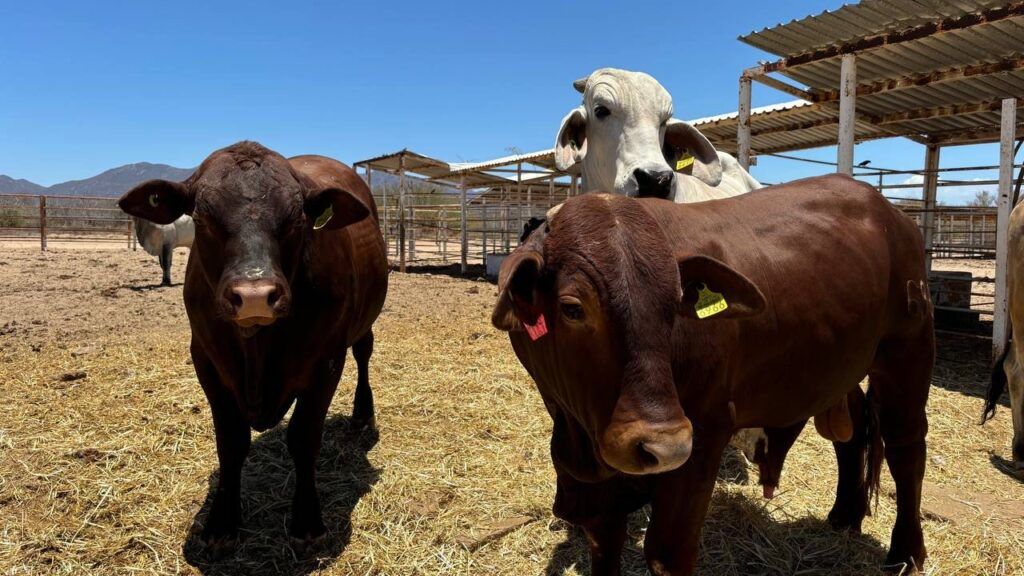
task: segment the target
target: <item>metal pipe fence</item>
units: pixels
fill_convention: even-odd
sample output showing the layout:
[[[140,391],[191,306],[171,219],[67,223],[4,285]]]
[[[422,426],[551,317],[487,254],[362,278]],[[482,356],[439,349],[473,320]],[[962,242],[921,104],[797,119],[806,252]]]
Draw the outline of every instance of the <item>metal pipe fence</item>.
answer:
[[[134,245],[134,231],[131,219],[117,207],[116,198],[81,196],[6,194],[0,193],[0,239],[8,240],[38,238],[41,250],[46,250],[50,239],[65,242],[125,242],[128,249]]]

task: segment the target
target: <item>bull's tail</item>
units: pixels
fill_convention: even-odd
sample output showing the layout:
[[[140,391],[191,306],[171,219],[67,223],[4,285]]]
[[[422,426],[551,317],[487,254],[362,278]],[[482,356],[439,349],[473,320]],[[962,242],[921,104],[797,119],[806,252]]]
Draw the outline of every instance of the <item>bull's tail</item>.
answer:
[[[866,462],[864,480],[867,490],[868,512],[870,516],[873,508],[877,506],[878,496],[880,489],[880,479],[884,455],[884,445],[881,434],[879,416],[879,406],[872,388],[869,384],[864,405],[865,455]]]
[[[982,425],[994,416],[998,402],[1007,386],[1007,378],[1004,364],[1011,349],[1011,344],[1009,339],[1001,355],[994,363],[992,367],[989,385],[986,392],[986,401],[981,420]]]

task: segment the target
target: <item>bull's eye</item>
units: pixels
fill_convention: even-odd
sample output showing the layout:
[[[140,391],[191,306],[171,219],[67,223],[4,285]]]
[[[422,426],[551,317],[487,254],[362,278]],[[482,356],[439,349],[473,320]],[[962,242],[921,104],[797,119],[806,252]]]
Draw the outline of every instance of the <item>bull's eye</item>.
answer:
[[[562,313],[568,320],[577,321],[583,320],[584,316],[584,310],[582,305],[576,302],[560,302],[560,308]]]
[[[594,108],[594,113],[597,119],[603,119],[610,115],[611,111],[607,107],[602,105],[599,105]]]

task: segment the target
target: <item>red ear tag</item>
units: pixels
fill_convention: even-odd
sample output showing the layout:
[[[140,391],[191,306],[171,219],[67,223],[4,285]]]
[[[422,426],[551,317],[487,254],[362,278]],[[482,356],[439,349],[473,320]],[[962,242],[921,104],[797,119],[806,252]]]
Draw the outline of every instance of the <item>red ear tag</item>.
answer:
[[[538,313],[534,324],[530,324],[524,321],[523,324],[525,329],[532,341],[535,341],[547,334],[548,330],[543,313]]]

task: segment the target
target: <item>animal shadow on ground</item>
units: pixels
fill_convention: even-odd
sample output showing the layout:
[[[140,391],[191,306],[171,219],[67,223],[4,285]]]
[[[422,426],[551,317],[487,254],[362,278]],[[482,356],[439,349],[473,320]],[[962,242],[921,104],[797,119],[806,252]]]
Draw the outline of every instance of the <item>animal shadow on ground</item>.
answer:
[[[457,263],[453,264],[421,265],[407,265],[407,272],[415,274],[426,274],[444,276],[448,276],[454,278],[466,279],[485,280],[492,283],[496,283],[496,279],[486,277],[486,269],[484,265],[476,264],[469,265],[465,274],[461,270],[460,264]],[[396,260],[392,259],[392,265],[395,265]],[[393,269],[397,269],[396,265]]]
[[[141,285],[122,285],[121,288],[125,288],[140,293],[148,292],[165,288],[171,289],[169,288],[181,287],[182,283],[173,283],[170,285],[164,285],[160,283]]]
[[[933,385],[955,392],[981,399],[977,405],[977,415],[980,420],[991,373],[991,340],[968,335],[943,332],[936,337],[936,360],[933,372]],[[1004,395],[1000,402],[1001,406],[1009,406],[1008,398]]]
[[[350,431],[348,416],[329,416],[325,424],[322,449],[317,469],[317,482],[327,534],[313,548],[304,551],[296,549],[287,532],[294,486],[294,467],[286,445],[286,425],[282,424],[254,439],[242,476],[242,523],[239,541],[235,550],[220,558],[212,557],[204,548],[198,538],[210,509],[218,481],[218,472],[211,473],[206,501],[195,517],[183,549],[186,561],[206,575],[228,575],[277,574],[300,576],[328,567],[343,553],[351,538],[351,515],[356,505],[378,480],[380,473],[368,462],[367,453],[378,441],[377,431]]]
[[[993,452],[989,453],[990,461],[994,468],[1005,475],[1023,484],[1024,484],[1024,469],[1018,469],[1013,461],[1007,459]]]
[[[778,521],[769,514],[769,503],[751,498],[743,494],[718,490],[715,494],[704,526],[698,570],[700,574],[719,575],[755,574],[777,576],[797,574],[808,575],[880,575],[886,552],[884,545],[872,536],[834,531],[825,520],[815,517],[799,517]],[[561,576],[574,565],[578,574],[590,574],[589,554],[587,540],[582,530],[557,522],[552,530],[566,530],[566,540],[557,546],[544,572],[548,576]],[[627,539],[622,558],[622,574],[627,576],[648,574],[641,544],[648,522],[650,510],[646,507],[630,516]]]

